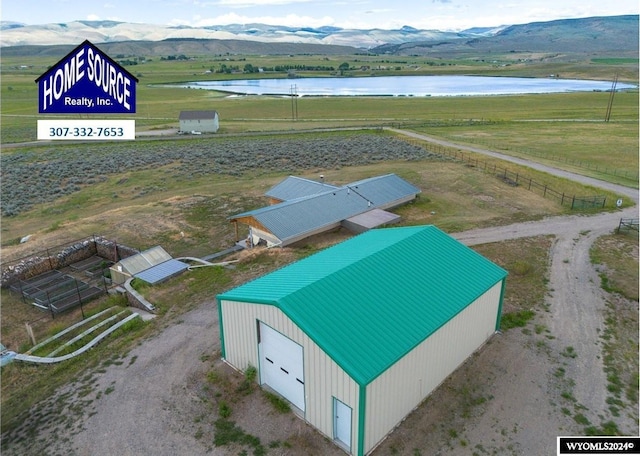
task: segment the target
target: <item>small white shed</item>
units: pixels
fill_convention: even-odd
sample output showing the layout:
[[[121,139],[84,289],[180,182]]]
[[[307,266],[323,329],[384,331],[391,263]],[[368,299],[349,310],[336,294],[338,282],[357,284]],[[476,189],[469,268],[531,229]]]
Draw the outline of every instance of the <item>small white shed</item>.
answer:
[[[208,133],[214,133],[218,131],[219,127],[219,116],[217,111],[181,111],[179,116],[180,132],[185,133],[193,132]]]

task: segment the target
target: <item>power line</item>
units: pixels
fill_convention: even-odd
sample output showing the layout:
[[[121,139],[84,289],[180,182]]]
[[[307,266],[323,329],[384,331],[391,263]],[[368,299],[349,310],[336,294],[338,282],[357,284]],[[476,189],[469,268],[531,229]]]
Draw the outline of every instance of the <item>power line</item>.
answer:
[[[293,84],[290,89],[291,102],[292,116],[292,120],[297,121],[298,117],[297,100],[298,97],[297,92],[297,85]]]
[[[618,74],[616,73],[611,87],[609,99],[606,113],[605,118],[605,122],[609,122],[611,115],[612,106],[618,80]]]

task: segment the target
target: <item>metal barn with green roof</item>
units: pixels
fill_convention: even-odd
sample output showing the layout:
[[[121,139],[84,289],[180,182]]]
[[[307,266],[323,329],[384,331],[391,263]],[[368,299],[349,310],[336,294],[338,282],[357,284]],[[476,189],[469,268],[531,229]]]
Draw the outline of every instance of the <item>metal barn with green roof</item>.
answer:
[[[434,226],[414,226],[371,230],[311,256],[217,296],[223,360],[240,370],[256,366],[260,384],[273,390],[289,401],[300,416],[352,455],[368,454],[418,405],[461,364],[499,329],[506,271]]]

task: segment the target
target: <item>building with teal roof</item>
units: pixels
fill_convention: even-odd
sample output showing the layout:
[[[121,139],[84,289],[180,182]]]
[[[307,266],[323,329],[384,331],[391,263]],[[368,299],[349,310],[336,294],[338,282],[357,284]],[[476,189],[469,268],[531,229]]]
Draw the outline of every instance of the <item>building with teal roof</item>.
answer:
[[[240,371],[254,365],[258,370],[259,383],[286,398],[300,416],[352,455],[366,455],[443,381],[499,329],[506,271],[434,226],[415,226],[371,230],[288,266],[219,295],[218,302],[222,357]]]

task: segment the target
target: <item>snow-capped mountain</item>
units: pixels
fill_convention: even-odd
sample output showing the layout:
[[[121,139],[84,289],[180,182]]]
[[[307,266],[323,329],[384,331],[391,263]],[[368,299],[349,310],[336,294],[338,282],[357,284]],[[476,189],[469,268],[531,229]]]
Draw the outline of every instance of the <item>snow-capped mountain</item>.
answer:
[[[371,29],[367,30],[345,29],[334,27],[321,27],[317,28],[276,26],[261,24],[241,24],[201,27],[169,26],[109,21],[76,21],[65,23],[34,25],[27,25],[14,22],[2,21],[0,25],[0,46],[70,44],[77,43],[87,39],[94,43],[109,43],[125,41],[159,41],[169,39],[194,38],[198,39],[245,40],[265,42],[286,43],[325,44],[370,48],[386,44],[397,44],[411,42],[441,40],[492,35],[501,29],[479,29],[475,31],[452,32],[433,30],[421,30],[406,26],[396,30]]]

